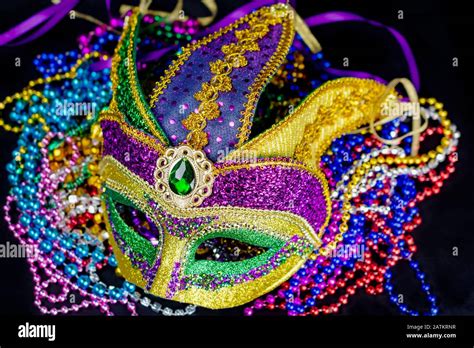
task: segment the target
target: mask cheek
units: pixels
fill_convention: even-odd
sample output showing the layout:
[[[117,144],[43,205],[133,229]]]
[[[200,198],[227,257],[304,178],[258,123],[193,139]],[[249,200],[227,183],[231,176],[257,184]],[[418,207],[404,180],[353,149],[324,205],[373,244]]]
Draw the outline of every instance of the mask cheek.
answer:
[[[181,279],[182,289],[175,295],[174,300],[189,302],[213,309],[232,307],[246,303],[270,291],[289,278],[305,261],[313,249],[313,244],[305,238],[297,235],[284,237],[261,231],[236,228],[212,231],[190,241],[186,250]],[[226,250],[228,245],[233,246]]]
[[[112,231],[113,245],[119,249],[121,253],[129,259],[133,268],[139,271],[144,280],[150,278],[152,272],[156,272],[153,268],[159,258],[161,251],[163,236],[163,231],[160,225],[155,223],[144,213],[131,202],[117,193],[109,191],[105,194],[105,201],[108,219],[109,231]]]

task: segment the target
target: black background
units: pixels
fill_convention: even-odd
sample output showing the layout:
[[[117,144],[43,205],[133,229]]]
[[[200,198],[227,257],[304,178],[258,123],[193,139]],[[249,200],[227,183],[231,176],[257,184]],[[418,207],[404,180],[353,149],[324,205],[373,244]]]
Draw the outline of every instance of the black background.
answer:
[[[416,1],[412,0],[384,1],[301,0],[297,2],[296,9],[303,18],[327,11],[351,11],[398,29],[408,40],[412,47],[419,66],[421,78],[421,96],[436,98],[444,103],[452,120],[462,132],[457,170],[439,195],[427,199],[421,206],[423,223],[413,234],[419,249],[415,256],[440,302],[440,315],[474,315],[474,211],[472,182],[474,178],[472,153],[473,117],[472,85],[474,54],[471,35],[474,18],[466,1]],[[396,41],[386,31],[358,23],[345,23],[318,27],[312,30],[322,45],[325,56],[335,67],[342,68],[343,57],[350,57],[350,69],[368,71],[389,80],[396,77],[408,76],[407,69]],[[71,20],[67,17],[43,37],[24,46],[0,48],[0,99],[19,90],[37,75],[31,63],[37,54],[45,52],[57,53],[76,48],[76,39],[79,34],[92,29],[93,25],[80,19]],[[33,304],[33,284],[25,259],[0,259],[0,315],[26,315],[39,313]],[[13,0],[0,2],[0,33],[49,5],[48,1]],[[398,313],[385,294],[374,298],[359,291],[343,310],[341,314],[366,314],[389,315]],[[409,299],[408,305],[417,308],[425,306],[416,280],[408,267],[397,266],[395,273],[397,290]],[[0,131],[0,204],[4,204],[9,187],[4,167],[10,160],[17,139],[15,135]],[[83,0],[76,9],[103,20],[107,18],[104,1]],[[219,8],[218,19],[247,2],[239,0],[217,0]],[[184,10],[192,16],[206,15],[206,9],[196,0],[185,0]],[[2,219],[0,225],[0,243],[15,242]],[[172,10],[176,1],[155,1],[151,9]],[[197,314],[241,314],[241,309],[214,312],[198,309]],[[120,3],[137,4],[132,1],[112,1],[112,12],[116,15]],[[21,57],[22,67],[15,67],[15,57]],[[459,58],[459,67],[452,67],[453,57]],[[453,247],[459,248],[459,256],[452,256]],[[397,18],[399,9],[405,14],[402,20]]]

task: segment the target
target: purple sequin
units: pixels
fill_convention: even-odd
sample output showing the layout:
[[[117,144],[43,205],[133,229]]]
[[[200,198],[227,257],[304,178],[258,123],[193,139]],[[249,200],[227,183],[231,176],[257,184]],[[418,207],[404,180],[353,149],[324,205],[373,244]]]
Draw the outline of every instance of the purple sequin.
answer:
[[[213,75],[210,70],[209,63],[225,57],[220,48],[227,44],[237,42],[235,31],[231,30],[220,37],[194,51],[180,69],[157,101],[153,111],[164,131],[171,139],[171,143],[176,146],[185,140],[189,131],[181,123],[190,113],[198,108],[199,102],[194,98],[194,94],[200,90],[203,82],[210,81]],[[277,48],[282,32],[282,26],[279,24],[269,27],[269,33],[262,39],[258,40],[260,51],[248,52],[244,54],[248,62],[247,66],[234,69],[231,75],[233,89],[229,92],[220,93],[217,101],[220,106],[223,118],[208,121],[205,131],[209,134],[209,143],[204,149],[209,158],[214,161],[223,153],[233,149],[238,141],[237,136],[241,123],[242,113],[246,101],[249,88]],[[236,30],[248,28],[248,23],[243,23]],[[170,122],[171,118],[175,122]]]

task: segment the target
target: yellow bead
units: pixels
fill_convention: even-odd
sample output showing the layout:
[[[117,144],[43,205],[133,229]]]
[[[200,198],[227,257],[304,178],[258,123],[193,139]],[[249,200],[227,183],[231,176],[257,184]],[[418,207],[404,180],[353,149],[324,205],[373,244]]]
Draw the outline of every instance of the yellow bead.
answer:
[[[428,104],[433,105],[436,103],[436,99],[434,98],[429,98],[428,100]]]
[[[102,218],[102,214],[95,214],[94,217],[94,222],[96,222],[98,224],[102,222],[103,220]]]
[[[444,120],[440,120],[442,121],[440,122],[443,127],[445,128],[449,128],[451,124],[451,121],[447,119],[442,119]]]
[[[115,275],[119,277],[123,277],[123,276],[119,268],[120,267],[116,267],[115,271]]]
[[[81,144],[83,148],[88,147],[91,145],[91,140],[88,138],[82,138],[81,143]]]
[[[57,160],[59,160],[63,158],[63,151],[60,149],[54,149],[53,152],[53,157]]]
[[[96,164],[92,163],[90,163],[88,167],[89,171],[93,174],[96,174],[98,171],[98,166]]]
[[[88,185],[93,186],[98,186],[100,179],[99,181],[99,177],[94,175],[94,176],[89,177],[87,181]]]
[[[443,103],[439,102],[436,102],[438,103],[434,103],[436,104],[434,105],[437,110],[442,109],[443,107]]]

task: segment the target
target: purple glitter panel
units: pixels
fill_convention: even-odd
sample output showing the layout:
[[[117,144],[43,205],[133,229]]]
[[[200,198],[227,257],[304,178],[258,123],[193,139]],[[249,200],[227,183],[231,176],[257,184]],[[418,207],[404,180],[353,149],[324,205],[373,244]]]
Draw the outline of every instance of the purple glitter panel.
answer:
[[[200,90],[202,83],[210,81],[212,74],[210,70],[209,63],[225,57],[221,50],[223,45],[237,42],[233,30],[194,51],[173,78],[164,93],[159,97],[153,110],[154,114],[173,145],[179,144],[185,140],[189,131],[182,125],[182,121],[192,112],[198,108],[199,102],[194,99],[194,94]],[[262,69],[276,50],[282,33],[282,26],[279,24],[269,27],[269,32],[264,38],[258,41],[260,50],[255,52],[248,52],[244,54],[248,61],[248,66],[234,69],[230,76],[232,80],[233,89],[229,92],[220,93],[217,101],[220,106],[221,116],[217,119],[208,121],[205,130],[208,134],[209,143],[204,149],[208,157],[214,161],[221,155],[226,153],[233,149],[238,142],[237,135],[242,124],[240,120],[244,105],[247,100],[248,89],[252,84]],[[248,28],[248,23],[243,23],[236,30]]]
[[[202,206],[229,206],[292,212],[306,219],[317,233],[327,218],[327,202],[324,196],[322,184],[318,178],[303,170],[276,165],[272,166],[237,169],[215,178],[213,189],[213,194],[204,201]]]
[[[103,120],[101,124],[104,140],[104,145],[103,156],[108,155],[112,156],[134,173],[146,181],[151,185],[154,185],[154,168],[159,155],[156,151],[124,133],[117,122]],[[151,138],[150,141],[159,141]]]

